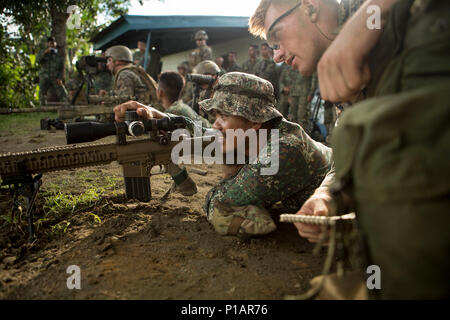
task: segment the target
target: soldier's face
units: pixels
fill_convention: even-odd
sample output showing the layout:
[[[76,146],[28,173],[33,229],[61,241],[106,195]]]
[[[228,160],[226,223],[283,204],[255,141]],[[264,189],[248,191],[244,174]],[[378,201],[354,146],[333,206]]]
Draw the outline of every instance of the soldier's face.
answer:
[[[115,65],[113,58],[109,57],[107,59],[107,68],[113,73],[114,73]]]
[[[261,53],[262,57],[266,59],[271,58],[271,49],[269,47],[265,46],[261,46]]]
[[[54,41],[48,41],[48,47],[51,48],[56,48],[56,42]]]
[[[283,3],[270,5],[266,13],[265,20],[265,30],[269,44],[274,48],[278,47],[274,52],[274,61],[279,63],[283,61],[306,76],[310,76],[315,72],[319,59],[329,44],[329,41],[324,38],[319,32],[314,24],[319,22],[312,22],[310,17],[306,14],[303,6],[297,8],[290,14],[279,21],[268,34],[267,33],[273,22],[292,7],[288,4]]]
[[[138,41],[137,46],[140,51],[144,51],[146,48],[146,43],[144,42]]]
[[[239,116],[225,115],[219,112],[215,112],[216,119],[213,124],[213,128],[220,131],[223,135],[223,139],[221,148],[223,153],[226,153],[235,150],[239,147],[239,142],[245,141],[245,139],[237,139],[241,134],[250,129],[254,129],[256,130],[260,128],[261,124],[254,123],[247,120]],[[227,134],[227,130],[232,130],[235,132],[234,139],[233,143],[227,143]],[[238,129],[242,129],[244,131],[239,132]],[[248,143],[246,143],[246,147],[248,148]]]
[[[248,52],[249,57],[254,58],[256,57],[256,51],[254,47],[249,47]]]

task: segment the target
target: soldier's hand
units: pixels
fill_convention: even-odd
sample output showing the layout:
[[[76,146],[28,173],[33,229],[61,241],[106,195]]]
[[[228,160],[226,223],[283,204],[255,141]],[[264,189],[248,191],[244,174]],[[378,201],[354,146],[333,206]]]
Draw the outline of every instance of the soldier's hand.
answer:
[[[329,202],[331,201],[331,197],[327,191],[323,188],[319,188],[303,205],[297,214],[306,215],[323,216],[327,216],[329,211]],[[319,225],[315,225],[299,223],[294,223],[299,232],[300,236],[305,238],[309,241],[315,243],[319,241],[322,235],[322,227]]]
[[[319,62],[318,67],[318,75],[321,95],[323,99],[333,102],[347,102],[356,97],[369,81],[371,77],[369,67],[367,61],[367,57],[376,44],[381,34],[381,30],[377,29],[370,30],[367,26],[367,22],[368,16],[366,12],[367,5],[363,5],[346,23],[336,38],[324,53]]]
[[[152,107],[143,104],[136,101],[129,101],[114,107],[115,121],[120,122],[124,120],[126,110],[136,110],[137,114],[145,119],[161,119],[167,115]]]

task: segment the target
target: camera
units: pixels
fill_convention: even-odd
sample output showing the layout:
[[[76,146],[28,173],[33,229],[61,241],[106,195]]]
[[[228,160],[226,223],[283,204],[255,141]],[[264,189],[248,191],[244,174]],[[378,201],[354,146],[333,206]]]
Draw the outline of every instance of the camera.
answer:
[[[98,68],[98,64],[101,64],[103,69],[106,69],[106,63],[107,59],[104,57],[97,57],[93,55],[89,55],[91,56],[83,56],[76,62],[76,66],[77,70],[81,71],[85,71],[88,74],[93,75],[97,74],[100,70]]]

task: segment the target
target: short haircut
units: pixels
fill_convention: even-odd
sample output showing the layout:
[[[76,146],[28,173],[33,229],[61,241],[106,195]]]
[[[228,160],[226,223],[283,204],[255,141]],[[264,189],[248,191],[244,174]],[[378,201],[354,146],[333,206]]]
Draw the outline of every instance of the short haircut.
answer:
[[[267,43],[262,43],[261,46],[262,48],[264,46],[270,48],[269,44]]]
[[[54,42],[55,40],[55,38],[51,36],[47,38],[47,42],[52,41]]]
[[[146,43],[146,39],[142,39],[144,38],[140,39],[139,38],[138,42]]]
[[[256,50],[259,50],[259,46],[254,44],[252,44],[248,47],[252,47]]]
[[[261,0],[261,1],[257,8],[249,20],[249,31],[252,35],[257,36],[263,39],[266,39],[266,36],[264,28],[265,22],[265,18],[268,8],[272,5],[283,5],[294,6],[301,2],[299,0]],[[320,0],[323,4],[334,7],[338,5],[337,0]]]
[[[249,32],[255,36],[259,36],[261,38],[266,39],[265,29],[264,31],[265,18],[268,8],[273,4],[282,4],[293,5],[298,4],[301,0],[261,0],[261,1],[257,8],[249,20]]]
[[[160,75],[158,83],[159,88],[165,93],[172,102],[178,100],[185,83],[184,77],[177,72],[169,71],[171,72],[164,72]]]

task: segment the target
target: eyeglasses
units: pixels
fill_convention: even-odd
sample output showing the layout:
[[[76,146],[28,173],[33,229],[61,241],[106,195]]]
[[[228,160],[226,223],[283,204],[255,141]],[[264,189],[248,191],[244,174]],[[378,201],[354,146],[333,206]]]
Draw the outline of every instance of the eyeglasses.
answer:
[[[280,16],[276,19],[274,21],[270,26],[267,33],[267,40],[270,47],[274,50],[279,50],[280,46],[278,42],[279,41],[275,35],[272,31],[277,23],[278,23],[284,18],[289,15],[296,9],[301,6],[301,2],[300,2],[292,8],[287,11]]]

